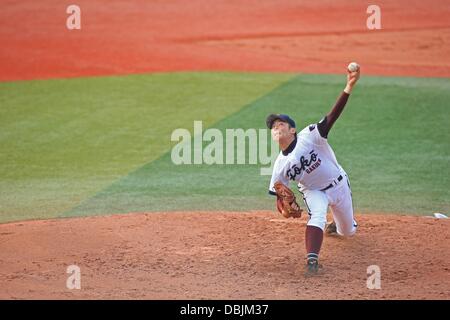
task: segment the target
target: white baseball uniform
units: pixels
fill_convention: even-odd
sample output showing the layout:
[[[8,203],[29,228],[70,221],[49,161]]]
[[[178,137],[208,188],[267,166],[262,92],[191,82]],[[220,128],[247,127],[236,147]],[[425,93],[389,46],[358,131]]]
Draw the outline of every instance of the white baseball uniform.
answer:
[[[289,186],[289,181],[296,181],[310,217],[308,225],[315,226],[324,230],[326,223],[326,217],[328,206],[330,206],[336,225],[338,234],[346,236],[354,235],[357,225],[354,220],[352,198],[349,180],[347,174],[337,161],[335,155],[326,138],[322,137],[316,124],[312,124],[298,133],[296,138],[285,151],[281,151],[275,162],[268,193],[275,194],[274,183],[280,180],[284,185]]]

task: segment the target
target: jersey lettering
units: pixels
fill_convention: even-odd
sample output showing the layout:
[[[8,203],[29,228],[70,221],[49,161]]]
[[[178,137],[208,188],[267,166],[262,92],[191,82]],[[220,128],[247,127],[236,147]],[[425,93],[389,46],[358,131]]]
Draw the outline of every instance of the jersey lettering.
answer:
[[[286,173],[290,180],[296,181],[295,180],[296,176],[301,174],[303,170],[304,172],[305,170],[308,174],[310,173],[319,166],[321,161],[319,157],[318,159],[318,154],[313,151],[315,150],[311,150],[309,154],[310,155],[310,159],[308,160],[303,156],[300,157],[300,164],[299,162],[300,167],[298,167],[296,163],[289,169],[288,169]],[[312,166],[311,170],[309,167],[312,165]]]

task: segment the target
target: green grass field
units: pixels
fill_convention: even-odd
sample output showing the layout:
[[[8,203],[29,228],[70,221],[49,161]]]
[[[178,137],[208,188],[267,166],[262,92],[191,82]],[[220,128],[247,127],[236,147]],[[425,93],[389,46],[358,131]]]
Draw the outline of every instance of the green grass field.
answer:
[[[0,177],[0,222],[17,220],[159,210],[236,210],[273,209],[273,198],[267,195],[269,177],[259,175],[260,165],[173,165],[170,155],[172,131],[177,128],[193,129],[193,120],[202,120],[204,128],[264,128],[266,114],[273,112],[289,113],[296,119],[299,128],[318,121],[329,110],[345,84],[345,78],[340,76],[249,73],[170,73],[132,76],[0,83]],[[344,112],[328,137],[338,159],[350,176],[356,210],[366,212],[375,211],[419,214],[448,213],[450,206],[449,178],[450,140],[448,105],[450,98],[450,79],[363,77],[354,91]]]

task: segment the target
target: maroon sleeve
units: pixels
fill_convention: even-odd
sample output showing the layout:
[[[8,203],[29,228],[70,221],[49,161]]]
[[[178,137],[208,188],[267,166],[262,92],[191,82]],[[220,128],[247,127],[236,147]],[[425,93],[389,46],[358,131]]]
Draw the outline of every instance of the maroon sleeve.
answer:
[[[338,118],[342,112],[348,100],[349,96],[349,94],[345,92],[342,92],[331,111],[317,124],[319,132],[322,137],[327,138],[329,132],[335,122]]]

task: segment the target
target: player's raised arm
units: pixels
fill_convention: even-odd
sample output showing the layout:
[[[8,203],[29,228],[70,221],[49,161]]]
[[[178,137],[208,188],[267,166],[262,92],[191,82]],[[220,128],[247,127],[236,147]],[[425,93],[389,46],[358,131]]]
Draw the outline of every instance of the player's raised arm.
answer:
[[[327,138],[329,132],[335,122],[338,118],[342,112],[347,102],[349,96],[354,86],[358,80],[360,76],[360,69],[359,65],[352,65],[353,63],[348,66],[347,72],[347,82],[346,86],[344,90],[339,97],[335,104],[331,110],[318,124],[318,128],[319,132],[322,137]]]

